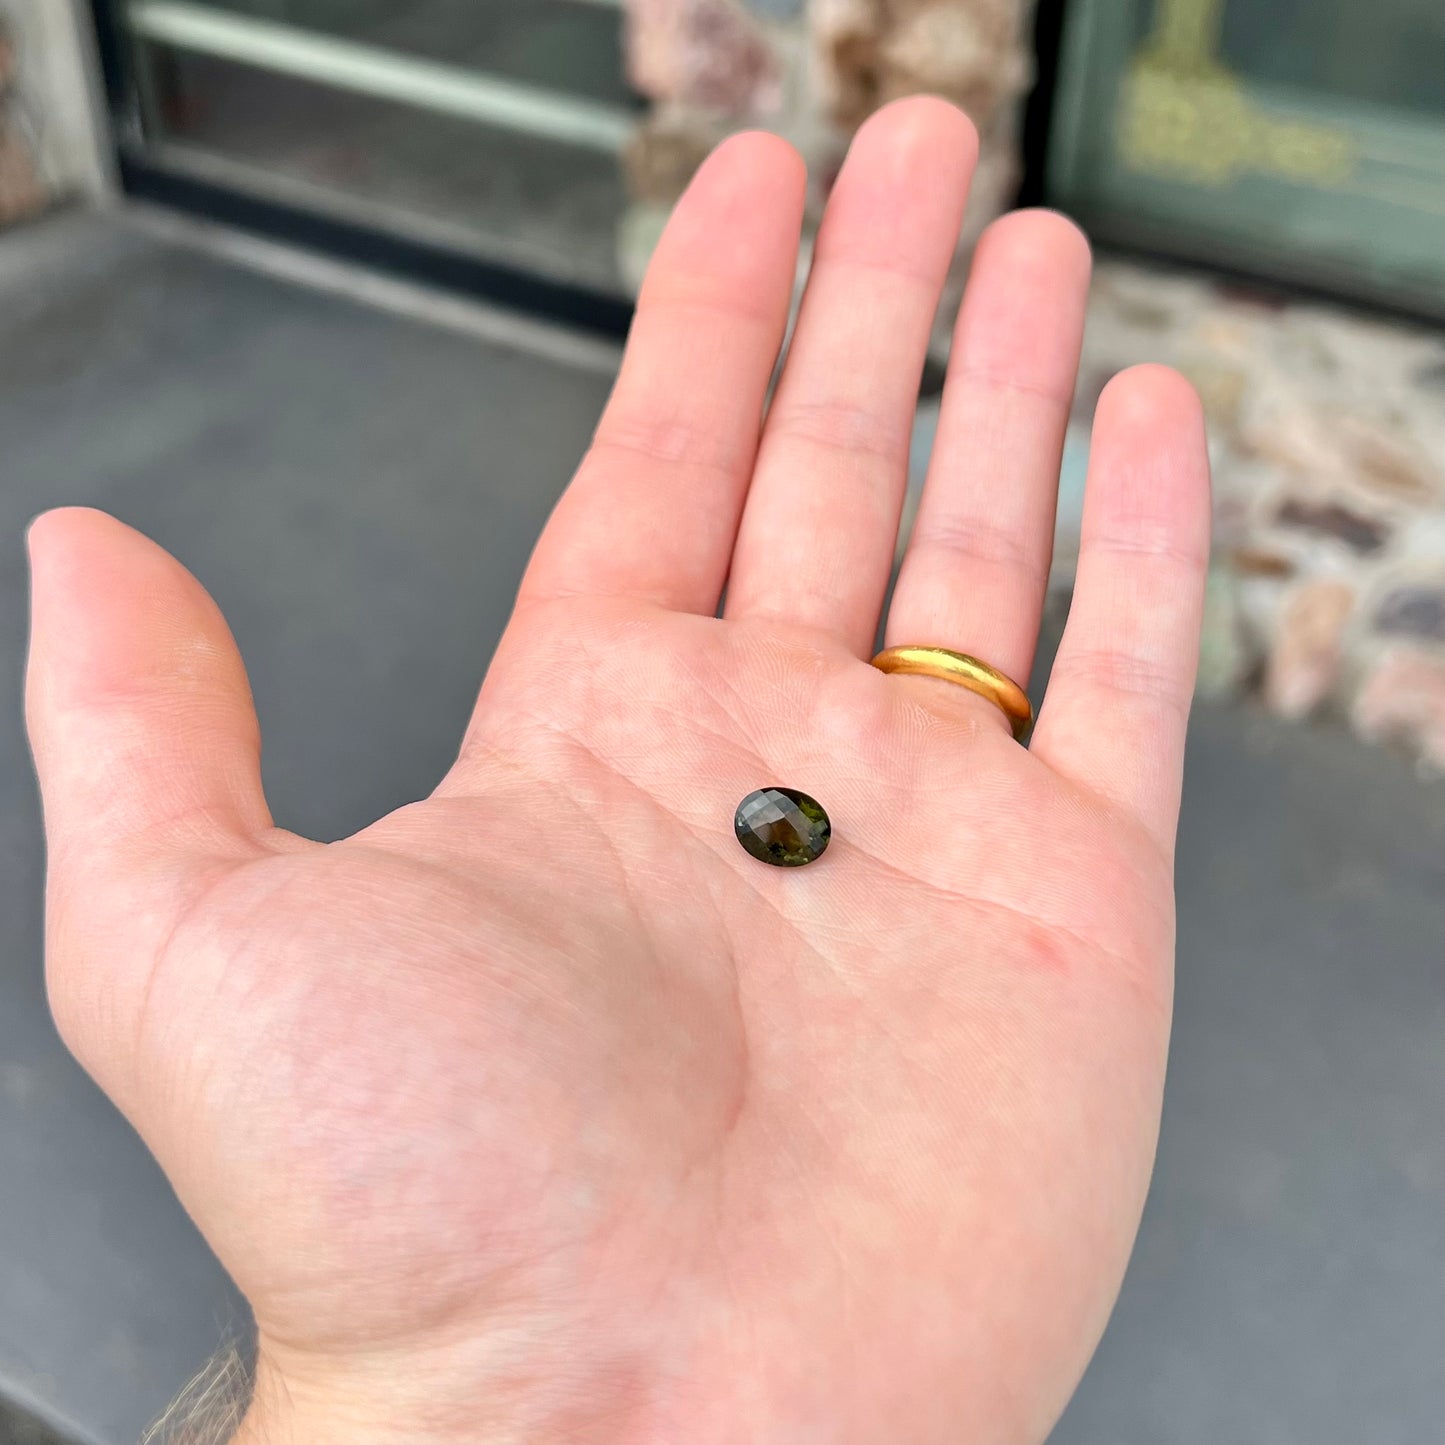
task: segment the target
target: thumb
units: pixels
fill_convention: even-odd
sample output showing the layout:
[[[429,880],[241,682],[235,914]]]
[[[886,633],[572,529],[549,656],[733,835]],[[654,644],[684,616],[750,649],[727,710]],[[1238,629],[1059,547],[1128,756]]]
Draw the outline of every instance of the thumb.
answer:
[[[121,1041],[110,1035],[136,1025],[149,968],[169,931],[217,870],[258,853],[271,821],[260,782],[258,726],[242,661],[220,611],[193,576],[153,542],[101,512],[76,508],[46,513],[31,526],[32,622],[27,682],[27,720],[43,797],[48,856],[47,959],[53,1008],[67,1037],[93,1071]]]

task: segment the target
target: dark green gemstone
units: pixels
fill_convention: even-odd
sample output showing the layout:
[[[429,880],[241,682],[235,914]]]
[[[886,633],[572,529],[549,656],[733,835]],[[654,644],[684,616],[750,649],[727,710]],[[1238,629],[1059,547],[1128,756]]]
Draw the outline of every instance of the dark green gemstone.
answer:
[[[828,847],[832,826],[824,809],[810,796],[792,789],[770,787],[750,793],[738,806],[735,819],[735,832],[745,850],[761,861],[778,867],[799,867],[816,861]]]

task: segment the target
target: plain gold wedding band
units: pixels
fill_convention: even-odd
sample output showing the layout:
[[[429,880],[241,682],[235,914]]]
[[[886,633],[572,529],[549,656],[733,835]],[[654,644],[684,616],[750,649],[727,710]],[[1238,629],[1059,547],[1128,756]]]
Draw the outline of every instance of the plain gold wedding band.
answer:
[[[872,665],[884,673],[928,676],[967,688],[996,705],[1008,719],[1016,740],[1023,742],[1029,734],[1033,720],[1033,711],[1026,693],[1008,677],[975,657],[941,648],[926,646],[902,646],[887,649],[873,658]]]

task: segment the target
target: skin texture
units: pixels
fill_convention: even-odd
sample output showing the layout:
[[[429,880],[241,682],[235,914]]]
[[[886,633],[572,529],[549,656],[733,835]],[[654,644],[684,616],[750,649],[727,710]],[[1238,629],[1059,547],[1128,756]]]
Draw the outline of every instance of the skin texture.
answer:
[[[1016,745],[1000,712],[963,689],[866,666],[890,569],[918,374],[976,154],[972,127],[945,103],[919,98],[885,109],[862,129],[829,208],[791,355],[765,419],[764,400],[784,330],[803,203],[801,161],[777,138],[742,135],[716,152],[678,208],[648,277],[623,370],[590,452],[540,542],[455,765],[429,798],[325,847],[273,829],[258,777],[259,734],[241,662],[217,609],[177,561],[106,515],[68,509],[36,522],[29,713],[50,838],[49,975],[56,1018],[74,1051],[140,1130],[257,1314],[262,1364],[244,1441],[725,1442],[1038,1442],[1063,1408],[1104,1326],[1131,1246],[1152,1163],[1168,1041],[1173,941],[1172,852],[1208,540],[1208,468],[1198,402],[1172,372],[1143,367],[1113,381],[1099,403],[1076,602],[1030,751]],[[946,644],[1026,677],[1035,643],[1088,274],[1087,244],[1057,215],[1019,212],[987,232],[964,307],[928,491],[892,608],[887,641]],[[740,849],[730,826],[739,799],[772,782],[805,790],[830,810],[834,841],[814,867],[773,870]]]

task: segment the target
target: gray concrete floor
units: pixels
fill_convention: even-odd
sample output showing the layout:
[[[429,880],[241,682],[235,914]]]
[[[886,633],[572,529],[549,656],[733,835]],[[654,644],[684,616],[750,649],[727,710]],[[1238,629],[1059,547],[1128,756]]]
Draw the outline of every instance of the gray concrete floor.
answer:
[[[41,838],[21,724],[25,520],[55,502],[97,502],[158,537],[197,570],[229,615],[251,667],[267,741],[266,778],[283,824],[335,837],[426,790],[447,763],[535,532],[580,453],[607,386],[607,375],[309,290],[152,237],[126,221],[73,215],[0,239],[0,1392],[98,1445],[128,1443],[245,1314],[138,1141],[65,1056],[45,1016],[41,979]],[[1438,1445],[1445,1437],[1445,788],[1327,728],[1287,728],[1243,708],[1201,708],[1194,728],[1181,852],[1178,1017],[1158,1174],[1120,1307],[1055,1445]]]

